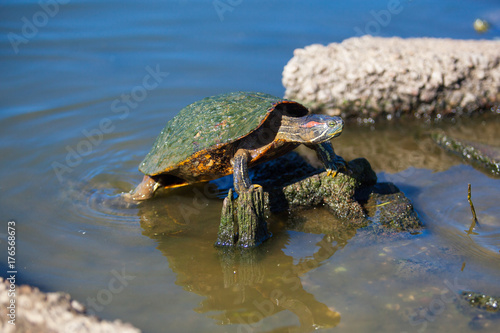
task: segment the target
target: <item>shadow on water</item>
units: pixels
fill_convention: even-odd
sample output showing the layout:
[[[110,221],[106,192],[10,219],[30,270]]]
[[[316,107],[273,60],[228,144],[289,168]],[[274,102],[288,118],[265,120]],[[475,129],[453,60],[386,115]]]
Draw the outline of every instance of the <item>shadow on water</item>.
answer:
[[[199,313],[205,313],[219,324],[241,324],[243,331],[252,331],[261,326],[263,320],[285,310],[295,314],[297,323],[283,326],[273,332],[293,330],[304,332],[312,331],[318,328],[335,327],[340,321],[340,314],[316,299],[314,295],[304,289],[301,276],[319,267],[327,260],[332,257],[339,248],[343,248],[351,237],[355,236],[355,230],[343,231],[330,235],[323,235],[321,241],[316,244],[317,250],[300,259],[286,254],[284,250],[290,241],[290,235],[279,226],[280,222],[276,217],[271,219],[273,237],[257,249],[245,249],[217,248],[213,247],[218,225],[207,221],[214,222],[215,216],[192,216],[187,220],[175,209],[184,203],[175,196],[169,198],[169,205],[160,199],[139,207],[143,234],[157,241],[159,250],[167,258],[170,267],[177,275],[176,283],[190,292],[203,296],[203,301],[194,310]],[[216,205],[220,207],[219,201]]]
[[[321,328],[335,327],[340,321],[340,314],[322,302],[304,288],[301,277],[321,266],[349,241],[356,233],[354,229],[336,230],[327,235],[318,234],[322,239],[314,245],[315,250],[300,258],[285,253],[285,249],[292,239],[286,228],[289,223],[287,214],[271,216],[270,223],[273,237],[257,249],[215,248],[214,244],[218,229],[218,223],[221,206],[220,193],[226,193],[231,177],[217,181],[221,188],[213,183],[208,183],[178,188],[160,193],[152,199],[138,204],[123,202],[119,192],[130,185],[130,180],[119,175],[108,175],[102,170],[95,170],[88,173],[83,184],[75,185],[69,192],[77,212],[81,217],[91,219],[107,219],[112,224],[133,224],[139,217],[142,234],[157,242],[157,248],[167,259],[171,270],[175,273],[176,283],[188,291],[204,297],[202,302],[193,311],[205,314],[217,324],[228,325],[239,325],[239,330],[251,332],[261,327],[266,319],[286,310],[296,317],[287,325],[281,324],[271,332],[295,331],[308,332]],[[294,229],[312,229],[305,226],[311,218],[304,215],[294,218]]]

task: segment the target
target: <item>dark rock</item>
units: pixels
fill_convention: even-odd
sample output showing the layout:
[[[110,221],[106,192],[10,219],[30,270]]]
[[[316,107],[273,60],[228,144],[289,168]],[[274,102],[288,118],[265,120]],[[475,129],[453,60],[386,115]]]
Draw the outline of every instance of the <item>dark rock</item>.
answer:
[[[366,159],[360,158],[348,162],[346,170],[342,170],[334,176],[314,168],[296,153],[291,153],[252,169],[252,178],[254,183],[262,185],[266,195],[262,194],[262,188],[258,188],[253,195],[242,194],[237,200],[232,198],[231,190],[224,202],[216,246],[230,246],[249,247],[256,246],[269,237],[264,219],[264,207],[269,207],[271,212],[298,212],[316,207],[325,207],[335,216],[326,223],[319,222],[313,226],[302,219],[292,219],[293,229],[306,229],[327,234],[343,229],[358,228],[374,222],[383,227],[395,231],[416,231],[422,227],[411,203],[397,187],[390,183],[377,184],[377,176]]]
[[[265,191],[269,193],[270,202],[269,206],[272,212],[288,211],[319,206],[325,206],[339,218],[351,220],[363,219],[365,215],[363,208],[354,197],[357,190],[374,185],[377,178],[368,161],[362,158],[355,159],[349,162],[346,170],[341,171],[334,177],[323,170],[314,168],[296,153],[290,153],[285,156],[256,167],[253,172],[254,182],[262,185]],[[290,170],[282,173],[277,174],[275,170]]]
[[[470,291],[463,291],[461,294],[461,298],[471,305],[473,307],[491,312],[498,312],[500,309],[500,297],[491,296],[481,293]]]
[[[273,203],[283,207],[288,205],[288,209],[295,209],[318,206],[322,205],[326,207],[339,218],[351,220],[357,220],[362,219],[366,216],[361,206],[354,198],[354,194],[357,188],[362,184],[354,177],[340,172],[334,177],[323,172],[312,176],[293,184],[286,186],[280,191],[278,190],[271,192],[271,196],[277,199],[285,199],[280,203]],[[359,160],[353,160],[348,165],[356,164]]]
[[[365,206],[372,219],[377,222],[394,230],[405,231],[415,231],[420,228],[420,221],[416,213],[410,200],[392,183],[379,183],[372,188],[367,204]]]
[[[475,330],[480,330],[498,327],[498,322],[500,319],[500,297],[493,296],[473,291],[462,291],[459,295],[459,297],[456,303],[457,307],[463,314],[463,315],[471,318],[469,322],[469,327]]]

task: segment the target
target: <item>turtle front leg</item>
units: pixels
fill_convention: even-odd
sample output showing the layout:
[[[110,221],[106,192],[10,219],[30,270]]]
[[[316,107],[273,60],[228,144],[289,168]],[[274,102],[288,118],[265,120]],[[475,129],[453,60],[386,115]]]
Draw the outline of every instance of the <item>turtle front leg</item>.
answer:
[[[248,164],[251,158],[249,151],[245,149],[238,149],[231,161],[233,168],[234,187],[238,195],[238,199],[233,199],[233,195],[230,189],[228,196],[224,199],[218,238],[216,245],[223,246],[237,246],[243,248],[255,247],[267,239],[271,236],[268,231],[265,217],[266,197],[261,186],[252,184],[248,174]]]
[[[316,145],[309,147],[315,150],[320,160],[321,160],[327,171],[328,175],[333,174],[333,178],[337,175],[338,171],[342,169],[346,169],[347,165],[345,161],[342,157],[335,154],[334,149],[330,141],[327,141]]]
[[[149,176],[145,175],[141,183],[132,191],[128,193],[123,193],[123,198],[128,201],[140,201],[148,199],[153,197],[154,193],[160,185],[159,183]]]
[[[258,185],[253,185],[249,177],[248,171],[249,153],[246,149],[238,149],[231,161],[233,168],[234,187],[237,193],[240,194],[244,191],[248,190],[252,187],[261,187]]]

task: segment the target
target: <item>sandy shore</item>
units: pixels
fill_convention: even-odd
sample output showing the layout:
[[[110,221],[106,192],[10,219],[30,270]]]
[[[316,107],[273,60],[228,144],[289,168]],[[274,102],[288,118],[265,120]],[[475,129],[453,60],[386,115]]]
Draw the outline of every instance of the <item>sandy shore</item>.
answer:
[[[9,281],[0,277],[0,331],[6,333],[15,332],[19,333],[24,332],[50,333],[59,332],[64,333],[68,332],[109,333],[119,332],[130,333],[138,333],[140,330],[127,323],[116,320],[112,322],[103,320],[96,317],[87,315],[84,306],[76,300],[72,300],[69,294],[59,292],[45,293],[36,288],[27,285],[17,286],[11,285]]]

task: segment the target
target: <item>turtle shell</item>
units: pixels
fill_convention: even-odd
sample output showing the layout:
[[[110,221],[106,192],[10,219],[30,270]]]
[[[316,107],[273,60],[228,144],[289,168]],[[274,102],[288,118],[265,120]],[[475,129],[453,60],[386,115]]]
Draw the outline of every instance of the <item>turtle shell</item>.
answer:
[[[277,105],[284,103],[290,103],[298,107],[299,117],[308,113],[307,109],[298,103],[282,99],[268,94],[256,92],[233,92],[205,98],[191,104],[184,108],[172,119],[166,125],[157,138],[151,150],[140,165],[139,170],[143,173],[150,176],[167,174],[175,170],[181,165],[192,162],[201,154],[209,158],[212,152],[222,150],[228,145],[243,138],[260,127],[271,113],[275,110]],[[228,172],[211,170],[212,174],[220,173],[223,177]]]

